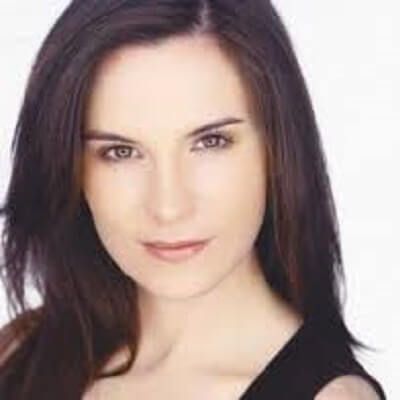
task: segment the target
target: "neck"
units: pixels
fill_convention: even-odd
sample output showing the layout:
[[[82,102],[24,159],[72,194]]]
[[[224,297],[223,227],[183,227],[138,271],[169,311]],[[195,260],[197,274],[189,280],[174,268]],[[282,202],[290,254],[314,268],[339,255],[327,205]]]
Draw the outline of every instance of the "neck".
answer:
[[[189,367],[208,363],[215,366],[218,360],[225,360],[226,364],[235,365],[234,360],[253,357],[257,358],[257,354],[252,354],[252,348],[255,353],[260,349],[256,340],[267,341],[264,332],[269,331],[271,343],[282,341],[282,332],[277,332],[278,322],[285,320],[298,324],[298,317],[294,322],[293,313],[288,307],[272,290],[262,274],[261,266],[253,253],[238,265],[234,266],[228,275],[206,292],[199,295],[183,299],[172,299],[156,296],[140,287],[138,299],[142,334],[136,363],[138,370],[148,371],[168,366],[177,365]],[[248,342],[248,346],[242,344]]]

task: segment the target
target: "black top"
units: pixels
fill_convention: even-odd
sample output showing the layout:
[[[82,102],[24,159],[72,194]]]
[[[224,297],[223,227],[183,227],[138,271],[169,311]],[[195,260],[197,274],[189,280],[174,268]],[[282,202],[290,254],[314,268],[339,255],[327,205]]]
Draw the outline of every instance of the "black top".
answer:
[[[354,374],[365,378],[374,388],[382,400],[386,400],[386,396],[381,385],[364,368],[349,351],[329,340],[323,335],[319,334],[307,324],[303,323],[297,331],[250,384],[239,400],[313,400],[319,390],[331,380],[342,375]]]

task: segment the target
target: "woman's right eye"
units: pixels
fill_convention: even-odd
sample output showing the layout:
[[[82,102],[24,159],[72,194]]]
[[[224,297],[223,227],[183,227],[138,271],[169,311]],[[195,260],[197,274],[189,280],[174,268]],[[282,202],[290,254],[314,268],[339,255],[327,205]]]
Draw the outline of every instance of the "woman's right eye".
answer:
[[[109,162],[118,162],[121,160],[130,158],[133,148],[129,146],[123,145],[113,145],[115,146],[110,146],[100,149],[100,157],[106,161]]]

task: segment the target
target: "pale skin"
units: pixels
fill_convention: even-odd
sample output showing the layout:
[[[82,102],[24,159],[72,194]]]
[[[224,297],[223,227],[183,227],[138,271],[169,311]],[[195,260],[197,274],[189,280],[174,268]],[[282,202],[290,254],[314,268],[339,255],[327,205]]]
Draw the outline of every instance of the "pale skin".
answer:
[[[234,399],[239,397],[255,377],[300,327],[303,318],[274,293],[261,273],[261,266],[255,254],[254,243],[264,217],[268,184],[267,154],[262,131],[256,125],[249,109],[244,84],[234,66],[211,37],[176,37],[152,47],[125,46],[108,55],[97,70],[85,118],[85,144],[83,160],[83,189],[99,235],[105,247],[124,273],[135,281],[139,290],[140,316],[143,338],[139,345],[138,358],[131,371],[122,377],[99,381],[84,399],[100,399],[123,400],[135,395],[139,398],[203,399],[207,398]],[[205,250],[185,262],[176,265],[156,259],[145,250],[140,241],[162,239],[172,241],[187,238],[213,238]],[[188,137],[189,133],[200,126],[230,117],[236,121],[195,137]],[[114,356],[108,367],[116,365],[125,356],[122,352]],[[125,139],[105,139],[104,132],[119,135]],[[111,161],[103,159],[105,148]],[[208,137],[215,133],[223,136],[218,138]]]

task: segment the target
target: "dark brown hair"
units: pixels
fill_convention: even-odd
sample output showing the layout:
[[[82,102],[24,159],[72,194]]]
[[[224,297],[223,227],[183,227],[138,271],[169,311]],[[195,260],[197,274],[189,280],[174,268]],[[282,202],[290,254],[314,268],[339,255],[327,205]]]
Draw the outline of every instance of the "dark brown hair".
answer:
[[[110,51],[124,44],[151,45],[176,35],[213,35],[234,60],[246,82],[252,105],[270,152],[268,204],[263,224],[256,241],[256,247],[267,282],[302,315],[306,321],[332,334],[351,351],[352,346],[368,348],[353,336],[344,323],[340,288],[345,286],[336,212],[318,129],[309,95],[287,31],[272,4],[266,0],[74,0],[63,12],[47,36],[33,64],[12,142],[12,174],[5,201],[0,213],[5,218],[2,239],[4,254],[1,270],[9,305],[14,317],[0,340],[0,354],[16,336],[22,339],[20,345],[0,368],[0,398],[5,399],[79,399],[96,378],[125,373],[135,360],[140,329],[137,317],[136,287],[134,282],[121,272],[100,241],[81,191],[81,166],[83,117],[87,98],[96,65]],[[112,355],[124,346],[129,347],[131,359],[112,373],[104,373],[103,368]],[[26,284],[31,283],[44,301],[36,310],[27,302]]]

